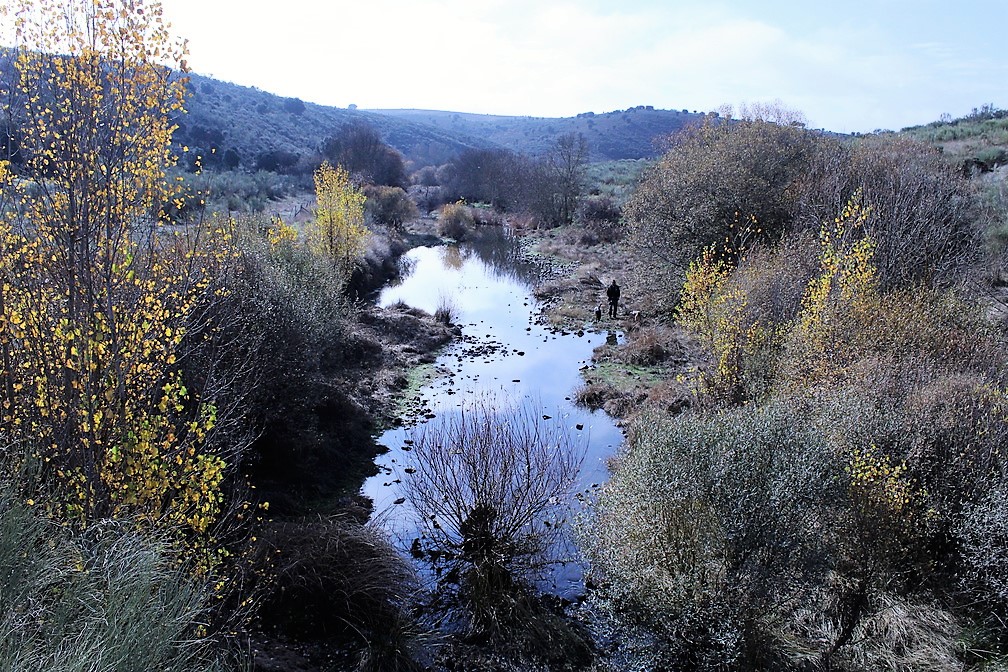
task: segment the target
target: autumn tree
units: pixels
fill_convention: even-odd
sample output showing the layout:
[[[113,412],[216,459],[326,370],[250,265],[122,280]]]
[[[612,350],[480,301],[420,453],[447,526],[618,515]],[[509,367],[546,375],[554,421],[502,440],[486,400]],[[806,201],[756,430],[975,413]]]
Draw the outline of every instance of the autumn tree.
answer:
[[[205,534],[219,514],[226,456],[214,448],[215,400],[188,388],[181,369],[188,334],[204,327],[207,303],[226,291],[217,281],[229,254],[229,226],[219,223],[198,229],[167,228],[163,207],[181,198],[177,183],[168,178],[173,114],[183,109],[185,46],[169,36],[159,3],[140,0],[16,0],[1,10],[15,37],[13,80],[2,83],[3,114],[17,126],[25,161],[16,168],[0,161],[0,356],[3,433],[14,444],[24,448],[22,468],[35,464],[51,515],[81,522],[108,515],[130,515],[153,526]]]
[[[317,203],[314,221],[306,230],[308,248],[330,261],[333,268],[339,271],[345,279],[349,277],[355,261],[362,253],[369,232],[364,223],[364,195],[353,183],[347,170],[341,166],[334,167],[325,161],[315,174],[316,199]]]

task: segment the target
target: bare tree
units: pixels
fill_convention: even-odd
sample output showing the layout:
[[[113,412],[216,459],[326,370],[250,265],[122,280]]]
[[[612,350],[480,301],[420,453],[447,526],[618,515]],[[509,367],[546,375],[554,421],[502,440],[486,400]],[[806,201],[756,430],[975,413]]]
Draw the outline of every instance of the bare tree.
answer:
[[[561,424],[547,422],[529,404],[503,405],[500,400],[485,397],[465,406],[458,414],[446,416],[418,429],[413,436],[414,461],[403,476],[405,493],[415,510],[421,538],[413,542],[412,554],[430,563],[439,581],[438,599],[444,611],[466,631],[494,638],[514,627],[515,614],[524,613],[531,619],[536,614],[534,582],[544,569],[559,559],[571,492],[584,455]]]
[[[568,223],[572,222],[583,192],[584,172],[588,159],[588,147],[584,134],[571,132],[558,138],[548,161],[550,167],[555,176],[558,191],[557,195],[558,214],[560,223]]]

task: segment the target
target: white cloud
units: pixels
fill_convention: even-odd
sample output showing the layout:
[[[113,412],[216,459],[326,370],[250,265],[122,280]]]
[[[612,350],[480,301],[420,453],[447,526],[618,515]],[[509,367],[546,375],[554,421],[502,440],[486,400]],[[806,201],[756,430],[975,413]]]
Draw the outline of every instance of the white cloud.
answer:
[[[193,67],[199,72],[316,102],[367,107],[422,107],[491,113],[566,116],[589,110],[601,112],[637,105],[708,110],[728,102],[780,100],[805,112],[812,124],[839,130],[868,130],[930,120],[945,110],[958,114],[987,101],[1005,105],[1003,86],[1008,69],[1002,51],[973,52],[977,31],[970,23],[943,31],[943,10],[960,22],[966,9],[935,5],[926,12],[870,14],[859,10],[796,5],[780,0],[756,8],[733,0],[694,2],[627,0],[617,6],[597,0],[465,0],[337,2],[322,4],[309,0],[288,0],[271,12],[234,1],[165,0],[165,9],[181,34],[191,39]]]

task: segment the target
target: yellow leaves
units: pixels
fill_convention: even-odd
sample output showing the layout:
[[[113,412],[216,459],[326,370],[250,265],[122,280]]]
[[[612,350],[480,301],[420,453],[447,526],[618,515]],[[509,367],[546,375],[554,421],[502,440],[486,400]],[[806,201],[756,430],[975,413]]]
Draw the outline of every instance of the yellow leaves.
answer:
[[[297,232],[292,226],[288,225],[280,218],[276,217],[272,222],[267,232],[267,238],[270,245],[273,249],[288,245],[293,245],[297,239]]]
[[[352,263],[363,251],[365,242],[370,232],[364,225],[364,209],[365,195],[352,184],[348,171],[341,166],[333,167],[325,161],[315,174],[317,208],[314,222],[306,227],[307,244],[312,251],[331,260],[334,266],[348,275]]]
[[[920,489],[907,476],[907,466],[904,461],[896,464],[873,444],[868,449],[855,449],[851,451],[846,469],[850,494],[860,514],[870,521],[907,528],[917,523],[915,514],[926,501],[926,492]]]
[[[767,336],[758,324],[746,324],[745,314],[747,302],[745,295],[730,283],[732,269],[712,248],[708,248],[688,267],[678,310],[678,322],[695,334],[713,358],[713,366],[699,376],[700,387],[693,392],[708,394],[721,401],[738,401],[741,393],[742,360],[747,350],[759,346]]]

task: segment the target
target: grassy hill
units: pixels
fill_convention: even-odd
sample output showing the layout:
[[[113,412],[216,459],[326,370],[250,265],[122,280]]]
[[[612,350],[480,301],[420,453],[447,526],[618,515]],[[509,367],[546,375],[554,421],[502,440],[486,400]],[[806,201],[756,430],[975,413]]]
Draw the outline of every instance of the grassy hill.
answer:
[[[918,126],[905,128],[900,132],[931,143],[940,147],[944,153],[955,159],[970,162],[975,169],[985,172],[1008,164],[1008,110],[999,110],[990,105],[972,110],[972,114],[956,119],[945,119]]]

